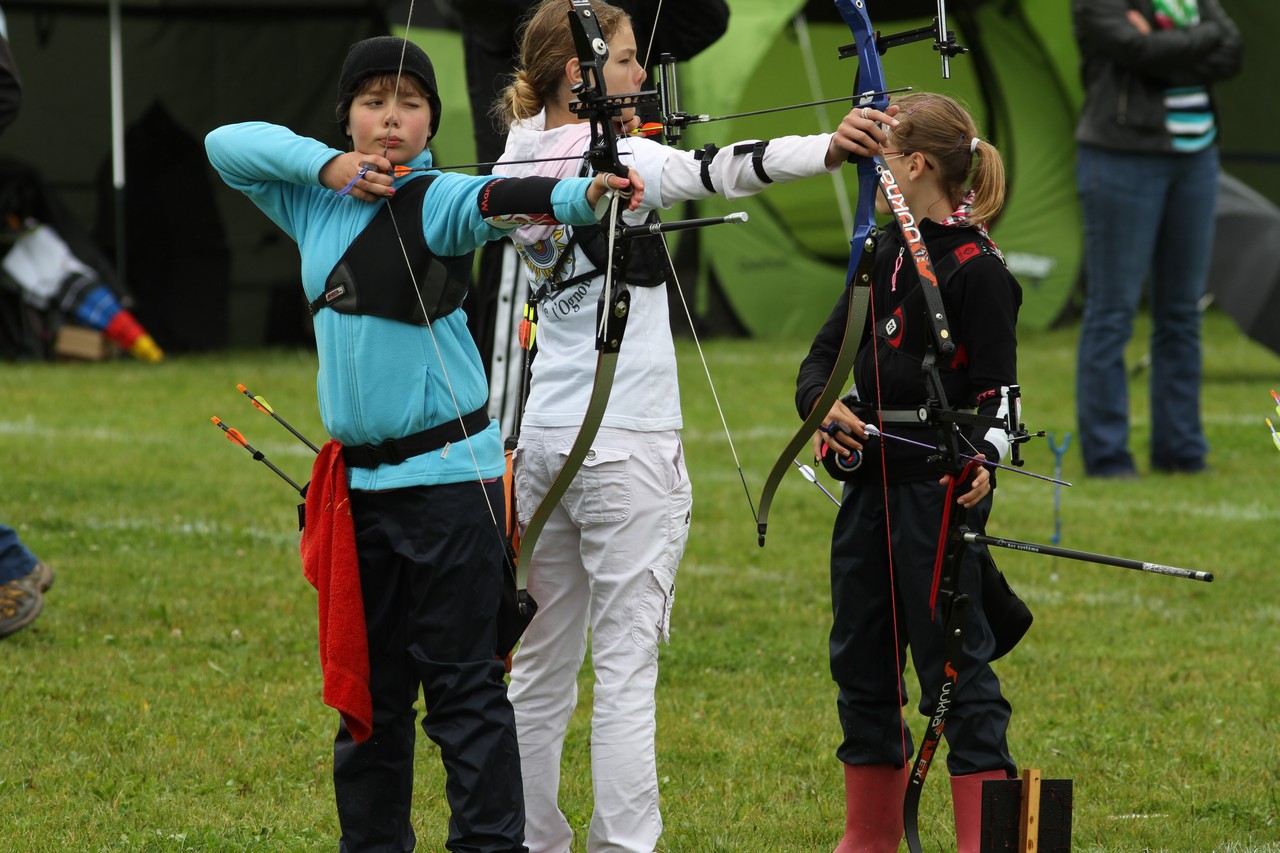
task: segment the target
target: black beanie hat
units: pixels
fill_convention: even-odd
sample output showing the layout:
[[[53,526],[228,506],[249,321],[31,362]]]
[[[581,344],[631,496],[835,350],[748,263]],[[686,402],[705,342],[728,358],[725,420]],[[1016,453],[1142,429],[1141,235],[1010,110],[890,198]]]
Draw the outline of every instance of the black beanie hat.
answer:
[[[432,112],[430,133],[433,138],[437,134],[441,116],[441,106],[433,66],[427,54],[417,45],[405,39],[393,36],[381,36],[363,40],[352,45],[341,69],[339,84],[339,103],[348,107],[360,87],[374,75],[403,73],[413,75],[426,93]]]

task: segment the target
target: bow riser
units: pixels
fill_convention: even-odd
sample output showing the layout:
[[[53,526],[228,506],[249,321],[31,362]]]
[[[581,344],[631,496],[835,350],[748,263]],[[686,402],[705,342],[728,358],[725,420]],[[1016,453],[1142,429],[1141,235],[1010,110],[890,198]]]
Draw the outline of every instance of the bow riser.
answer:
[[[591,142],[588,159],[595,172],[607,172],[625,178],[629,171],[621,164],[611,120],[627,108],[634,108],[658,102],[657,91],[646,91],[609,96],[603,72],[610,56],[608,45],[591,5],[591,0],[570,0],[570,25],[582,80],[571,88],[578,98],[568,106],[575,116],[587,118],[591,125]]]
[[[518,585],[523,591],[527,586],[528,567],[542,530],[579,471],[601,426],[608,404],[629,309],[629,293],[617,269],[626,267],[625,240],[612,242],[605,282],[598,305],[597,364],[591,393],[581,427],[560,470],[531,516],[521,539],[521,558],[518,565]],[[594,170],[626,177],[628,171],[620,162],[611,118],[640,95],[636,94],[613,98],[608,97],[603,71],[609,59],[608,46],[589,0],[570,0],[569,19],[582,78],[573,88],[578,98],[569,105],[574,114],[588,119],[591,125],[591,146],[587,159]],[[621,227],[620,214],[610,227]]]

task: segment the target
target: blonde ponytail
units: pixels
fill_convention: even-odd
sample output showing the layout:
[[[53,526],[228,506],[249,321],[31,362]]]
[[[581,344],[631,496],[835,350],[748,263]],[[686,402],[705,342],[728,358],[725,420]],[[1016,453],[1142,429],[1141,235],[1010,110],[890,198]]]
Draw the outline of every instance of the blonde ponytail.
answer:
[[[1006,194],[1006,178],[1004,165],[999,150],[984,140],[979,140],[973,155],[974,160],[971,184],[974,191],[974,198],[970,215],[975,224],[984,224],[993,220],[1003,208]]]

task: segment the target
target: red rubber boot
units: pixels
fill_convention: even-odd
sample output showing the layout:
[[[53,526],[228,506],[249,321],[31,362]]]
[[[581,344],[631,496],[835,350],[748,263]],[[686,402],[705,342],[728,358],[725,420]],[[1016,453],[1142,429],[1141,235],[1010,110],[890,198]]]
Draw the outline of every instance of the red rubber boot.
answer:
[[[846,791],[846,819],[845,834],[833,853],[897,853],[903,834],[903,804],[909,771],[907,767],[895,768],[890,765],[876,765],[856,766],[843,765]]]
[[[957,844],[957,853],[978,853],[980,847],[982,803],[982,783],[987,780],[1005,780],[1010,778],[1004,769],[951,777],[951,784]]]

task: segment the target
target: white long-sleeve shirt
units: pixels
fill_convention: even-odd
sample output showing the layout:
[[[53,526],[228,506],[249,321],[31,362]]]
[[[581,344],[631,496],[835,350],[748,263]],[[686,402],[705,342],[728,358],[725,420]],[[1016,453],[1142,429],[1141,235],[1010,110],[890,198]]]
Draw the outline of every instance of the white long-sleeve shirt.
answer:
[[[533,363],[531,386],[522,422],[526,426],[558,427],[580,425],[588,404],[596,363],[597,302],[605,279],[603,269],[598,275],[546,298],[538,308],[537,355]],[[603,426],[645,431],[680,429],[682,422],[675,355],[669,320],[667,288],[661,287],[631,287],[630,311]],[[692,151],[678,150],[639,136],[618,139],[621,162],[639,172],[645,183],[643,205],[636,211],[623,214],[627,223],[641,223],[652,209],[665,209],[682,201],[706,198],[713,194],[702,182],[702,163]],[[830,134],[791,136],[770,140],[762,161],[764,172],[775,184],[827,173],[825,162]],[[571,124],[544,131],[540,119],[511,127],[502,161],[548,157],[564,151],[582,152],[590,142],[587,124]],[[531,290],[537,290],[555,267],[569,241],[572,228],[519,228],[513,237],[524,260]],[[733,154],[733,148],[754,143],[753,139],[724,147],[712,161],[708,174],[715,192],[729,199],[757,194],[770,184],[758,176],[750,153]],[[494,172],[513,176],[578,174],[580,160],[529,164],[501,163]],[[561,282],[592,267],[579,246],[561,268]]]

